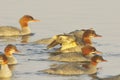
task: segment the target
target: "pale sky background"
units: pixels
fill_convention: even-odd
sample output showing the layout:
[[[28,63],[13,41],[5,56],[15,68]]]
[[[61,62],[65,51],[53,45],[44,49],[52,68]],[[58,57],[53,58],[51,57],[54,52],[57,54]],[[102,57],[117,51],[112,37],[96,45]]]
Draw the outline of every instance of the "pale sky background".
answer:
[[[24,15],[27,14],[31,15],[36,18],[41,20],[41,22],[37,23],[31,23],[30,26],[31,30],[32,28],[32,32],[36,33],[36,35],[42,38],[43,37],[51,36],[55,34],[69,32],[78,29],[86,28],[90,28],[92,27],[99,32],[102,33],[100,30],[101,30],[104,32],[106,32],[107,31],[109,35],[109,32],[118,32],[120,24],[120,4],[119,6],[120,1],[118,0],[74,0],[76,1],[70,0],[30,0],[1,0],[0,5],[0,25],[9,25],[16,26],[20,28],[18,21],[19,18]]]

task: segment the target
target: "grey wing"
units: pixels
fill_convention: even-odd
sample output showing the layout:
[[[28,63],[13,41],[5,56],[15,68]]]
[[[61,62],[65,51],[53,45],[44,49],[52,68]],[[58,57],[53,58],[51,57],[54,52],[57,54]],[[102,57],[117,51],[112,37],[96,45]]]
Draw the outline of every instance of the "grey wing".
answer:
[[[9,36],[16,35],[20,35],[21,31],[17,28],[10,26],[1,26],[0,29],[0,36]]]
[[[54,40],[51,38],[43,38],[45,39],[41,39],[34,42],[32,43],[39,44],[49,44]]]

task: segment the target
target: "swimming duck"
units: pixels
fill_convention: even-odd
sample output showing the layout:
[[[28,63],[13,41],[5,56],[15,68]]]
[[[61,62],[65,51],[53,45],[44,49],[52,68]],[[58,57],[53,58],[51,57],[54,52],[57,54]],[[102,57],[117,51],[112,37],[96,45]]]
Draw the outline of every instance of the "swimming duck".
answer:
[[[100,54],[101,52],[96,50],[96,48],[88,45],[86,47],[85,45],[82,49],[81,47],[82,52],[77,52],[67,53],[55,55],[53,57],[53,55],[48,58],[50,60],[58,61],[69,62],[76,62],[89,61],[91,60],[91,56],[92,57],[96,54]]]
[[[73,75],[88,74],[93,74],[97,72],[97,65],[99,62],[103,62],[107,61],[103,59],[102,56],[96,55],[91,58],[91,62],[87,64],[74,63],[60,64],[57,65],[56,63],[56,65],[51,67],[51,68],[43,70],[43,72],[51,74],[66,75]]]
[[[53,37],[53,41],[47,46],[48,49],[53,47],[57,45],[61,45],[60,51],[61,49],[61,51],[66,49],[76,47],[77,45],[76,38],[72,35],[67,34],[69,35],[66,34],[59,34],[61,35],[56,35]]]
[[[90,29],[81,29],[81,30],[75,30],[75,31],[73,31],[68,34],[71,34],[74,35],[76,38],[78,38],[78,39],[82,39],[83,36],[83,34],[87,36],[91,35],[91,38],[93,38],[93,37],[103,37],[101,35],[96,34],[95,30],[93,28],[90,28]],[[88,35],[88,34],[90,34]],[[84,33],[85,33],[85,34]]]
[[[80,42],[82,39],[84,32],[87,32],[85,33],[85,36],[86,34],[89,34],[89,33],[94,35],[94,37],[102,37],[101,35],[96,34],[95,30],[93,30],[93,28],[90,28],[90,29],[81,29],[81,30],[76,30],[66,34],[74,35],[77,38],[78,41]],[[53,37],[45,38],[36,41],[38,41],[32,42],[36,44],[46,44],[46,45],[52,43],[54,41],[54,38]],[[64,34],[63,34],[64,35]],[[90,38],[91,39],[91,38]],[[80,40],[80,41],[79,41]]]
[[[28,23],[31,22],[38,22],[39,20],[33,18],[32,16],[28,15],[24,15],[24,16],[20,18],[19,22],[20,24],[22,29],[20,31],[18,28],[10,26],[0,26],[0,36],[13,36],[26,35],[31,34],[31,31],[29,27],[28,28]]]
[[[74,35],[79,43],[81,44],[82,43],[83,45],[83,42],[86,46],[86,44],[89,45],[87,44],[91,45],[92,43],[91,39],[97,37],[103,37],[100,35],[96,34],[95,30],[92,29],[94,28],[92,28],[88,29],[76,30],[75,31],[68,33]]]
[[[9,68],[7,62],[7,57],[5,55],[1,55],[0,58],[0,78],[7,78],[12,76],[12,73]]]
[[[13,55],[13,53],[18,53],[19,52],[16,47],[17,46],[11,45],[13,44],[8,44],[5,48],[4,50],[4,54],[7,58],[8,59],[8,63],[6,64],[12,65],[13,64],[17,64],[17,60],[16,59]]]
[[[92,43],[91,39],[97,37],[103,37],[101,35],[95,34],[97,33],[93,30],[88,30],[90,29],[86,30],[85,31],[83,34],[82,39],[78,38],[77,38],[80,43],[82,43],[80,41],[82,40],[84,44],[86,44],[89,45],[87,44],[91,45]]]
[[[87,30],[86,30],[83,35],[82,39],[79,38],[79,39],[73,35],[67,34],[63,34],[57,35],[53,37],[53,41],[47,46],[48,49],[60,44],[61,48],[60,47],[59,52],[81,52],[81,48],[86,45],[92,45],[91,38],[91,37],[95,37],[97,35],[93,32],[95,31]]]

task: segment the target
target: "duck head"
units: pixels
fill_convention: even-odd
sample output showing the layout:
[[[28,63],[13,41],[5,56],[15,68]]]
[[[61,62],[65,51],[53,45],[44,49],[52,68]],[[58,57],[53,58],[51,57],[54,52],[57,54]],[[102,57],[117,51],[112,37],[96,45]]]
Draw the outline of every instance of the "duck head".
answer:
[[[92,44],[91,39],[91,38],[98,37],[103,37],[100,35],[96,34],[96,32],[92,29],[87,29],[89,30],[84,30],[83,37],[82,35],[82,39],[85,45],[86,44]]]
[[[20,52],[17,48],[17,47],[11,44],[9,44],[5,47],[4,51],[6,56],[12,56],[13,53],[17,53]]]
[[[108,60],[103,59],[103,57],[99,55],[96,55],[91,58],[91,63],[94,65],[96,65],[100,62],[106,62]]]
[[[32,16],[28,15],[24,15],[24,16],[20,18],[19,22],[22,28],[23,27],[27,27],[29,22],[37,22],[41,20],[34,19]]]
[[[96,48],[92,46],[88,45],[85,46],[81,48],[83,55],[96,54],[101,54],[101,52],[96,50]]]

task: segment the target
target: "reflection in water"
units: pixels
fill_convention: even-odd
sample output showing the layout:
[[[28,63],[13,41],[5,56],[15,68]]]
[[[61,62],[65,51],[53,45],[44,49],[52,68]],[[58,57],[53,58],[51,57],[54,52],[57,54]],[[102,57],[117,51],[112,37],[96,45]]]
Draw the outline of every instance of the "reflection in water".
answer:
[[[15,42],[28,43],[30,38],[30,37],[34,35],[32,32],[31,34],[27,35],[20,36],[16,36],[4,37],[0,37],[0,42]]]
[[[9,69],[13,72],[15,69],[15,65],[9,65]]]
[[[112,77],[99,79],[100,80],[120,80],[120,75],[116,75],[118,76],[112,76]]]
[[[0,78],[0,80],[13,80],[10,78]]]
[[[10,37],[0,37],[0,42],[14,42],[19,40],[20,36],[14,36]]]
[[[120,75],[113,76],[106,78],[100,78],[96,75],[98,74],[92,74],[94,75],[89,75],[92,79],[93,80],[120,80]]]
[[[24,35],[26,36],[22,36],[21,41],[21,43],[28,43],[31,36],[29,35]]]
[[[98,78],[97,73],[94,74],[92,74],[88,76],[92,78],[92,80],[99,80],[99,76]]]

